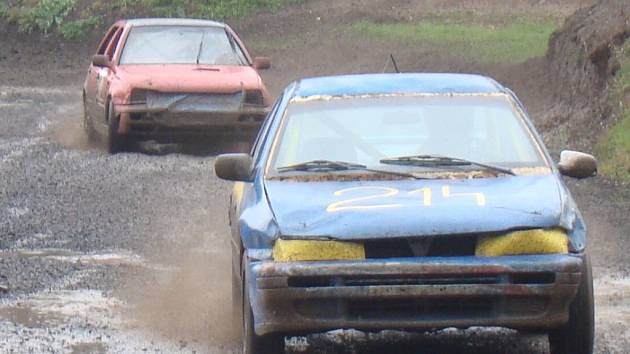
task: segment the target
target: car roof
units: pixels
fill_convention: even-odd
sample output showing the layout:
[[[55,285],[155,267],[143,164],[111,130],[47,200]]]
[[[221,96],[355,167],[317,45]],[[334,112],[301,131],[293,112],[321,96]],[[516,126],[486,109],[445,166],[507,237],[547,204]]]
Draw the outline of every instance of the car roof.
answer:
[[[502,86],[492,79],[485,76],[470,74],[434,73],[414,73],[412,74],[367,74],[332,76],[303,79],[298,82],[293,96],[300,97],[325,96],[350,96],[392,94],[410,94],[414,93],[423,94],[483,94],[502,93],[506,91]]]
[[[173,18],[144,18],[142,19],[135,19],[125,20],[126,24],[133,27],[142,26],[195,26],[212,27],[216,27],[225,28],[226,26],[224,23],[208,20],[191,19]]]

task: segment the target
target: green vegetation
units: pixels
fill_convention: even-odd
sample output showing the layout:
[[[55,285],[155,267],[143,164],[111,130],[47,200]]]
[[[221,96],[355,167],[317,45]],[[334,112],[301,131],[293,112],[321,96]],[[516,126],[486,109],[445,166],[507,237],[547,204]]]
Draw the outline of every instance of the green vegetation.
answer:
[[[47,33],[57,26],[61,25],[66,17],[69,15],[75,5],[76,0],[39,0],[34,6],[21,8],[16,14],[20,30],[27,32],[31,32],[37,30]]]
[[[82,19],[72,21],[64,22],[60,24],[58,30],[63,37],[69,39],[76,39],[80,37],[91,30],[97,27],[101,24],[100,18],[95,16],[90,16],[90,17]]]
[[[626,41],[626,44],[617,52],[617,57],[621,65],[619,70],[613,79],[610,88],[610,99],[616,115],[619,119],[600,138],[596,148],[596,154],[599,160],[599,167],[600,173],[606,176],[630,183],[630,41]]]
[[[379,23],[367,21],[356,22],[352,27],[356,32],[382,40],[390,41],[394,40],[408,42],[415,45],[426,45],[450,51],[455,56],[459,56],[491,63],[517,63],[533,57],[544,55],[547,49],[549,37],[556,27],[555,21],[551,20],[536,21],[521,19],[516,19],[502,23],[494,24],[464,23],[451,19],[444,19],[443,21],[425,20],[418,22]]]
[[[237,18],[242,17],[257,11],[273,11],[287,4],[300,2],[303,0],[115,0],[111,1],[99,0],[3,0],[0,4],[0,16],[18,25],[19,30],[25,32],[60,33],[63,37],[71,39],[78,38],[98,27],[105,25],[101,18],[166,17],[186,17],[216,19]]]

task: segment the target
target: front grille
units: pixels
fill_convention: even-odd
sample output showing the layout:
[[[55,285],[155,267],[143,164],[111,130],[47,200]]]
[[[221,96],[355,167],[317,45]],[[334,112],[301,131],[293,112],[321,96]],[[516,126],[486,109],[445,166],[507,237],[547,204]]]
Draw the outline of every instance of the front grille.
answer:
[[[434,237],[405,238],[372,240],[364,241],[364,245],[366,254],[366,258],[371,259],[418,257],[430,256],[428,257],[444,257],[471,256],[475,254],[475,249],[478,235],[443,235]]]

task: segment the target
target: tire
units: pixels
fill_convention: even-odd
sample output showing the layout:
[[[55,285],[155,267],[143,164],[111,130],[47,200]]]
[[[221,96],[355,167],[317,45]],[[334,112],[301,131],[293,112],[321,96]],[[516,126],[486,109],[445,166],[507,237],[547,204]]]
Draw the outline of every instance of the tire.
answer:
[[[592,354],[594,342],[594,306],[592,272],[589,255],[585,254],[584,261],[583,276],[575,298],[570,306],[568,323],[564,326],[549,333],[550,354]]]
[[[94,142],[95,140],[95,131],[92,122],[87,113],[87,109],[86,107],[85,100],[84,98],[83,105],[83,117],[82,124],[86,137],[88,143],[90,144]]]
[[[254,320],[249,298],[248,289],[245,282],[243,282],[244,292],[245,294],[243,304],[243,315],[242,338],[242,354],[284,354],[284,336],[278,335],[269,335],[259,336],[255,334],[254,327]]]
[[[119,117],[115,116],[113,104],[111,100],[109,100],[107,106],[107,117],[108,125],[107,148],[109,153],[114,154],[126,151],[128,147],[127,144],[127,137],[122,136],[118,133],[119,123]]]

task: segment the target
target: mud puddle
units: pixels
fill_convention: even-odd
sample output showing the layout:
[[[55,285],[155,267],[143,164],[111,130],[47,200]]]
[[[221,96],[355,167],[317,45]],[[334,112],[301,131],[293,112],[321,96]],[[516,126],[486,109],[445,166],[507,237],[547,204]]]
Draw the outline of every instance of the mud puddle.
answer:
[[[20,249],[0,251],[0,259],[4,256],[15,256],[28,258],[33,257],[72,263],[77,263],[87,265],[117,266],[120,265],[153,267],[147,262],[141,256],[125,250],[114,251],[101,253],[91,253],[87,254],[59,248],[45,248],[43,249]],[[155,268],[163,269],[163,267],[155,266]]]
[[[18,255],[24,257],[41,257],[47,259],[56,260],[65,262],[85,264],[88,265],[107,265],[114,266],[119,265],[142,266],[148,265],[141,256],[127,251],[111,252],[88,254],[84,254],[64,249],[59,249],[51,248],[49,249],[27,249],[13,251]]]
[[[124,315],[131,309],[122,301],[96,290],[61,290],[63,291],[41,292],[24,299],[16,300],[0,304],[0,348],[12,348],[16,353],[41,352],[68,353],[97,353],[194,352],[206,352],[207,348],[202,345],[171,340],[146,331]]]

